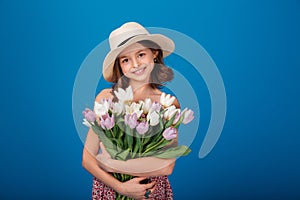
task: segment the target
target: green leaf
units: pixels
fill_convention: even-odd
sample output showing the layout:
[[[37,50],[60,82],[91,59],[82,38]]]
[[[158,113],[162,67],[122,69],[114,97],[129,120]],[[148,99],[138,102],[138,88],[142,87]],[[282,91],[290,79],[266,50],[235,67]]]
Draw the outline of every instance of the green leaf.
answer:
[[[111,138],[111,140],[114,146],[116,146],[120,147],[121,145],[120,144],[121,140],[120,142],[117,138]]]
[[[118,153],[116,157],[120,160],[124,160],[124,161],[128,159],[128,156],[130,152],[130,149],[126,149],[126,150],[120,152],[122,153]]]
[[[147,156],[151,156],[159,158],[175,158],[180,156],[184,156],[188,155],[191,151],[192,150],[188,147],[183,145],[181,146],[179,146],[167,149],[168,150],[154,152],[147,154],[144,155]]]
[[[128,128],[126,128],[125,139],[127,142],[128,148],[130,148],[131,149],[133,145],[133,138],[132,133],[133,135],[132,130],[129,126],[125,126]]]
[[[123,145],[124,149],[128,148],[128,144],[126,138],[126,134],[125,132],[124,136],[123,140],[124,139],[123,141],[125,142],[123,144],[125,145]]]
[[[147,149],[150,145],[151,146],[155,144],[160,141],[163,137],[161,132],[157,133],[154,135],[145,139],[144,145]]]
[[[120,129],[124,132],[125,132],[126,126],[124,122],[124,119],[122,118],[120,118],[116,123],[119,128]]]
[[[183,113],[180,117],[180,118],[176,124],[175,123],[174,128],[178,129],[179,126],[182,122],[184,118],[185,113]]]
[[[164,127],[164,125],[162,119],[160,118],[159,122],[160,123],[155,126],[150,126],[149,130],[149,134],[148,135],[154,136],[161,133],[163,131]]]
[[[164,147],[168,145],[171,141],[172,140],[169,140],[163,139],[163,142],[156,146],[155,147],[153,150],[155,150],[153,151],[159,150]]]
[[[115,125],[112,130],[116,137],[117,138],[119,133],[118,128],[119,127]]]
[[[106,137],[105,131],[102,130],[94,126],[92,126],[92,131],[93,129],[94,133],[96,133],[101,141],[107,146],[105,147],[112,147],[113,145],[112,143],[107,136]]]
[[[153,143],[154,142],[155,143],[159,141],[163,138],[162,132],[158,133],[152,138]]]
[[[133,138],[135,139],[135,145],[134,146],[132,159],[133,158],[137,157],[135,155],[139,152],[141,152],[142,145],[141,144],[141,139],[142,138],[138,137]]]
[[[178,112],[177,110],[173,116],[172,116],[170,120],[166,122],[165,127],[166,128],[170,127],[172,125],[175,118]]]
[[[118,151],[115,149],[113,149],[106,147],[106,151],[110,154],[113,159],[116,159],[117,154],[118,156]]]
[[[110,154],[112,158],[115,158],[118,153],[116,149],[116,147],[105,134],[103,130],[100,129],[95,126],[92,126],[93,131],[97,134],[100,140],[104,145],[108,153]]]
[[[143,153],[145,154],[149,152],[153,152],[158,149],[155,147],[162,145],[162,142],[163,144],[165,140],[166,141],[163,137],[159,142],[155,143],[151,143],[148,145]]]

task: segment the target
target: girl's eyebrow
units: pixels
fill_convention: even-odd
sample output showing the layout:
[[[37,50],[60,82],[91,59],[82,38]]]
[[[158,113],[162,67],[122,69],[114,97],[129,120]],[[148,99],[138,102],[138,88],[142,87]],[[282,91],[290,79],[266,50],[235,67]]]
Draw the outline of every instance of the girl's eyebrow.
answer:
[[[121,59],[126,58],[125,54],[124,56],[120,56],[119,59]]]
[[[145,51],[147,49],[145,48],[140,50],[136,53],[140,53],[141,51]]]
[[[140,50],[139,50],[134,54],[138,54],[143,51],[147,49],[145,48]],[[126,58],[128,56],[126,55],[122,55],[124,56],[120,56],[119,59]]]

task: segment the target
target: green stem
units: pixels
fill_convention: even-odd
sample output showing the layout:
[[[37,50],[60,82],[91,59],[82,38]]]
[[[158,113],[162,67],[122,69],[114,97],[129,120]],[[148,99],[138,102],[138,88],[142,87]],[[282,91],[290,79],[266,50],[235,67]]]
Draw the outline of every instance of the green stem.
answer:
[[[110,129],[111,135],[112,133],[113,138],[115,138],[115,134],[114,133],[112,130],[113,129]]]
[[[144,153],[143,154],[143,155],[150,151],[162,143],[165,139],[163,137],[160,141],[148,149],[146,149]]]

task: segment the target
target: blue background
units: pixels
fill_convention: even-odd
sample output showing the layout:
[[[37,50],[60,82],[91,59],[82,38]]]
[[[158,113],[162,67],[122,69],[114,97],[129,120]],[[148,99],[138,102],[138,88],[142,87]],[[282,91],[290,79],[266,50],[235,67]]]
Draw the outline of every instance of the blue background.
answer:
[[[0,146],[1,158],[0,173],[1,180],[0,199],[36,198],[43,199],[90,199],[92,178],[81,166],[81,156],[83,145],[76,132],[72,114],[72,90],[77,71],[85,58],[94,47],[107,38],[111,30],[128,21],[137,21],[144,25],[173,29],[192,37],[204,47],[216,63],[223,78],[227,94],[228,108],[226,122],[220,139],[211,153],[203,159],[198,159],[198,152],[209,122],[210,108],[208,92],[203,81],[196,76],[191,76],[191,81],[197,83],[198,95],[202,100],[200,129],[191,147],[193,151],[190,155],[179,159],[170,178],[174,191],[175,199],[248,199],[300,199],[300,134],[300,104],[299,85],[300,49],[300,0],[278,1],[187,1],[176,3],[172,1],[138,1],[108,2],[102,3],[98,1],[16,1],[0,0],[0,64],[1,118],[0,127],[1,135]],[[186,69],[181,62],[181,71]]]

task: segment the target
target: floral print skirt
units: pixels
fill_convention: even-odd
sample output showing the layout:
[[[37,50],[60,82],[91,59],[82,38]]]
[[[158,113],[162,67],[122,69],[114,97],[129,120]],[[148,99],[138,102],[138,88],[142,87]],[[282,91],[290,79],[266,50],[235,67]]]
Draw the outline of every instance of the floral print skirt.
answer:
[[[158,176],[156,177],[151,177],[150,180],[156,182],[156,187],[154,193],[153,191],[153,196],[155,200],[173,200],[173,194],[168,177],[166,176]],[[92,192],[92,200],[114,200],[115,198],[115,193],[113,189],[107,186],[98,179],[94,177],[93,181]]]

